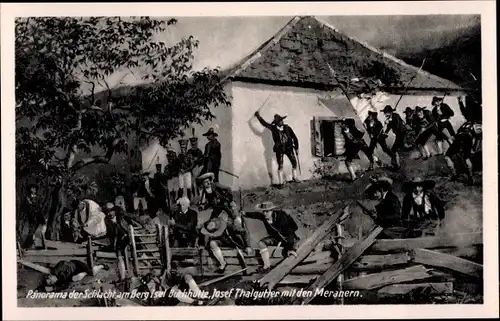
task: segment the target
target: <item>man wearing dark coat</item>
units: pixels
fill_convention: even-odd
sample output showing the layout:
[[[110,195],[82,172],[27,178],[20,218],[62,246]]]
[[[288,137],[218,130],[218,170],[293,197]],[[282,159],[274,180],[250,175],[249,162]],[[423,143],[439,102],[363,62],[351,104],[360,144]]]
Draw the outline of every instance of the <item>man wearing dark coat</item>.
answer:
[[[34,244],[36,231],[40,231],[42,242],[45,240],[44,231],[46,227],[46,220],[43,214],[42,207],[42,203],[40,197],[38,193],[38,186],[34,184],[30,184],[28,187],[29,194],[25,198],[23,204],[23,211],[29,223],[29,229],[28,234],[23,247],[26,248],[30,248]]]
[[[356,174],[354,169],[352,165],[352,161],[356,158],[359,158],[358,151],[363,151],[365,155],[366,155],[370,162],[370,169],[373,169],[373,165],[374,161],[372,152],[371,151],[366,143],[363,139],[364,133],[357,128],[356,128],[354,119],[350,118],[345,118],[341,124],[342,132],[345,142],[345,163],[348,170],[351,176],[352,181],[356,180]]]
[[[394,109],[390,105],[386,105],[382,111],[385,116],[385,129],[383,134],[386,138],[390,131],[394,132],[395,138],[394,142],[391,148],[392,156],[392,164],[395,169],[399,169],[401,165],[400,156],[399,151],[404,147],[406,132],[406,126],[400,115],[396,113]]]
[[[415,110],[415,114],[412,122],[412,126],[414,131],[416,135],[415,142],[416,143],[420,153],[423,160],[427,160],[431,156],[428,148],[427,143],[430,137],[434,134],[435,130],[435,123],[433,118],[431,112],[424,107],[416,106]]]
[[[214,174],[214,181],[219,183],[219,171],[221,163],[221,146],[220,142],[216,138],[218,135],[212,126],[206,133],[202,135],[208,138],[208,142],[205,146],[204,157],[204,166],[200,174],[210,173],[209,172]]]
[[[261,117],[259,112],[257,110],[254,115],[258,119],[262,126],[263,126],[271,131],[274,144],[273,151],[275,152],[278,165],[278,185],[280,186],[284,183],[283,170],[283,165],[284,155],[287,156],[292,166],[292,176],[294,181],[299,181],[297,173],[297,164],[298,166],[296,155],[298,155],[299,144],[298,139],[290,125],[284,124],[284,119],[288,116],[282,116],[275,113],[272,123],[268,123]]]
[[[376,112],[369,111],[368,116],[364,122],[366,129],[370,139],[370,143],[369,148],[372,154],[375,162],[377,160],[374,155],[374,151],[378,143],[384,152],[392,158],[393,154],[387,145],[385,137],[383,137],[382,133],[383,127],[382,123],[378,120]]]
[[[406,194],[403,200],[402,215],[403,225],[409,230],[416,234],[411,236],[420,236],[423,234],[431,234],[435,233],[437,228],[441,227],[441,222],[445,216],[444,208],[441,200],[432,190],[435,185],[435,182],[431,180],[425,180],[419,177],[406,183],[404,187]]]
[[[189,138],[191,148],[187,151],[187,155],[194,167],[191,169],[192,177],[192,184],[193,184],[192,188],[195,195],[199,195],[198,185],[197,187],[196,180],[201,173],[203,161],[203,152],[198,146],[198,137],[194,137]]]
[[[375,223],[385,229],[378,238],[396,238],[401,237],[402,229],[403,225],[401,215],[401,204],[398,197],[392,192],[392,179],[385,177],[371,179],[371,183],[365,190],[365,194],[371,198],[376,198],[379,202],[375,207],[375,213],[371,212],[369,213]]]
[[[169,225],[171,228],[171,238],[172,244],[176,244],[176,247],[195,247],[198,234],[197,232],[198,218],[198,213],[194,210],[190,208],[190,200],[186,197],[181,197],[177,202],[178,209],[173,213],[173,217],[169,221]]]
[[[470,185],[474,184],[473,175],[473,165],[471,159],[472,155],[481,151],[482,135],[482,125],[478,123],[467,122],[460,127],[456,134],[455,139],[448,149],[445,154],[445,160],[449,169],[451,172],[451,180],[457,180],[458,176],[453,157],[456,157],[459,162],[465,167],[467,176],[467,183]]]
[[[252,218],[261,220],[264,224],[269,236],[264,238],[259,241],[259,246],[260,252],[263,262],[263,270],[265,271],[270,269],[270,254],[267,246],[279,245],[277,244],[281,243],[284,250],[284,256],[297,256],[296,251],[298,247],[299,238],[296,234],[298,227],[293,218],[284,211],[276,208],[278,207],[269,201],[256,205],[256,212],[242,212],[242,215],[247,218]]]
[[[201,197],[199,205],[199,210],[212,209],[211,217],[217,217],[220,213],[224,211],[232,215],[234,215],[232,208],[233,208],[232,204],[234,203],[232,194],[231,189],[216,182],[214,180],[215,175],[212,173],[206,173],[201,175],[197,179],[202,188]]]
[[[156,168],[157,172],[154,175],[152,182],[152,191],[154,196],[155,206],[155,210],[161,209],[166,215],[169,211],[167,200],[167,181],[165,175],[162,171],[162,164],[156,164]]]
[[[432,115],[437,127],[436,130],[436,143],[438,151],[438,155],[443,155],[443,147],[442,145],[443,141],[447,141],[450,146],[453,141],[453,137],[455,136],[455,131],[449,120],[455,115],[451,107],[443,102],[444,98],[437,97],[433,97],[432,102],[433,109],[432,110]],[[448,135],[443,131],[448,130]]]
[[[480,123],[482,122],[482,111],[481,96],[476,94],[472,94],[465,97],[465,104],[461,96],[457,97],[460,110],[465,119],[469,122]]]

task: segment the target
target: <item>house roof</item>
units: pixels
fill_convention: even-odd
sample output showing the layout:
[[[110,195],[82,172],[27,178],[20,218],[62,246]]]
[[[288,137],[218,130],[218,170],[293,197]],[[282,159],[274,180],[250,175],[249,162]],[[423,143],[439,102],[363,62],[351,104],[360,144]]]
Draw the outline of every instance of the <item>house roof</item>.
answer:
[[[386,88],[430,89],[457,90],[462,88],[456,84],[410,65],[357,39],[347,36],[328,24],[315,17],[307,16],[294,18],[275,35],[242,61],[239,65],[231,69],[230,78],[237,80],[256,82],[267,82],[314,86],[318,85],[335,86],[340,82],[347,83],[354,78],[379,82]],[[335,72],[335,79],[328,67],[328,63]]]

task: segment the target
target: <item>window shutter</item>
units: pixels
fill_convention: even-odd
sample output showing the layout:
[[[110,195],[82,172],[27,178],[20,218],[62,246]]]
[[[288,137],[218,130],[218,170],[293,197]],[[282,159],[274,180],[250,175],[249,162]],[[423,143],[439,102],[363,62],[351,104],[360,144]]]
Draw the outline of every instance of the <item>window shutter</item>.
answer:
[[[313,120],[311,120],[311,129],[312,129],[311,133],[312,145],[311,143],[312,149],[312,154],[317,157],[323,157],[323,149],[324,151],[323,144],[323,138],[321,135],[321,127],[320,125],[321,123],[318,117],[313,117]]]
[[[343,155],[345,152],[345,140],[342,134],[340,122],[335,122],[334,135],[335,135],[334,140],[335,138],[335,155]]]

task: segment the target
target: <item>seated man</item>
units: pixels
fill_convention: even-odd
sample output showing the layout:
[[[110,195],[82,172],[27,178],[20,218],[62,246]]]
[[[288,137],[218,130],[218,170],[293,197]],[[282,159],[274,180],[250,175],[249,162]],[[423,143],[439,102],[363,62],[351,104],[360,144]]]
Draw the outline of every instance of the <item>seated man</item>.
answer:
[[[371,216],[375,223],[384,229],[378,238],[399,238],[402,231],[401,204],[397,196],[392,191],[392,179],[385,177],[379,177],[372,180],[371,184],[365,189],[365,193],[369,198],[374,198],[380,202],[375,207],[375,212],[365,210],[365,213]]]
[[[278,245],[280,242],[283,246],[284,252],[284,256],[289,255],[296,256],[296,251],[299,239],[295,233],[298,229],[296,222],[285,212],[281,210],[277,210],[277,207],[271,202],[265,202],[261,204],[258,204],[256,208],[259,212],[250,212],[242,213],[245,217],[258,219],[263,222],[269,235],[259,241],[259,246],[260,252],[263,262],[263,270],[265,271],[270,269],[270,254],[267,246]]]
[[[59,236],[60,241],[65,242],[73,242],[75,241],[73,233],[72,216],[72,210],[68,208],[64,208],[61,223],[61,227],[60,231]]]
[[[99,271],[103,269],[107,270],[110,268],[106,265],[99,265],[95,266],[91,269],[84,263],[80,261],[76,260],[70,260],[68,261],[60,261],[51,269],[50,274],[45,280],[45,284],[42,284],[43,288],[46,292],[50,292],[60,290],[66,288],[70,282],[76,282],[82,280],[85,276],[90,275],[95,275]]]
[[[114,251],[119,255],[123,254],[128,243],[128,234],[126,229],[123,225],[123,209],[119,206],[113,206],[108,212],[105,218],[106,230],[106,234],[109,240],[110,246],[109,244],[110,249]]]
[[[201,183],[202,187],[201,198],[199,206],[200,210],[209,209],[213,209],[212,213],[211,218],[217,217],[221,212],[225,210],[232,215],[234,215],[231,210],[233,202],[233,197],[232,193],[230,189],[218,183],[214,182],[215,175],[212,173],[205,173],[197,178],[198,182]]]
[[[176,243],[176,247],[195,247],[197,237],[198,213],[194,210],[190,208],[190,200],[186,197],[181,197],[177,202],[178,209],[173,213],[173,217],[169,221],[169,225],[171,228],[171,239],[172,245]]]
[[[418,177],[413,180],[405,184],[406,194],[403,200],[402,215],[403,225],[412,232],[413,236],[419,236],[428,232],[432,232],[426,234],[435,234],[435,229],[439,227],[445,215],[443,204],[437,195],[431,191],[435,184],[435,182],[431,180],[424,180]]]
[[[218,217],[212,218],[206,222],[201,230],[202,235],[205,237],[204,244],[209,246],[214,256],[219,263],[218,273],[223,273],[227,265],[222,252],[221,247],[229,247],[236,248],[239,252],[239,249],[244,248],[249,256],[251,252],[249,235],[246,230],[239,220],[232,220],[229,214],[224,211]]]

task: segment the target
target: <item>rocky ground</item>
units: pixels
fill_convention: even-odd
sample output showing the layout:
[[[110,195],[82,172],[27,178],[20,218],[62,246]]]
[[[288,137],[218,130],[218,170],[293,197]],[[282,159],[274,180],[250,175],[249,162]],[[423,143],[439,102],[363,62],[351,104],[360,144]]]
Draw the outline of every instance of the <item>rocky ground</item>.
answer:
[[[337,177],[330,179],[318,179],[288,184],[283,189],[269,188],[261,188],[242,192],[243,208],[248,211],[253,210],[254,206],[263,201],[272,201],[286,211],[295,218],[299,226],[299,237],[307,237],[333,213],[340,208],[349,200],[355,199],[362,200],[369,206],[374,206],[373,201],[363,200],[362,190],[353,189],[352,184],[344,182],[346,177]],[[402,199],[402,185],[407,179],[416,175],[436,180],[435,190],[438,195],[445,203],[446,216],[442,233],[478,232],[482,230],[482,182],[480,174],[476,174],[476,183],[472,187],[460,182],[452,182],[448,180],[446,167],[442,157],[434,157],[427,161],[406,160],[402,170],[393,173],[383,169],[378,169],[365,175],[370,175],[384,173],[394,180],[394,191]],[[44,277],[40,273],[19,267],[17,276],[18,282],[18,306],[87,306],[92,304],[87,300],[30,300],[25,297],[29,289],[34,289]],[[359,210],[353,210],[354,212],[350,219],[345,222],[344,226],[348,237],[356,238],[360,232],[365,234],[371,229],[373,222]],[[258,222],[248,222],[254,243],[263,236],[263,226]],[[110,271],[103,271],[97,277],[108,283],[116,279],[116,267],[112,265]],[[95,282],[95,278],[87,278],[81,283],[74,286],[83,290]],[[207,219],[208,213],[202,213],[202,220]],[[237,192],[234,199],[239,200],[239,196]]]

